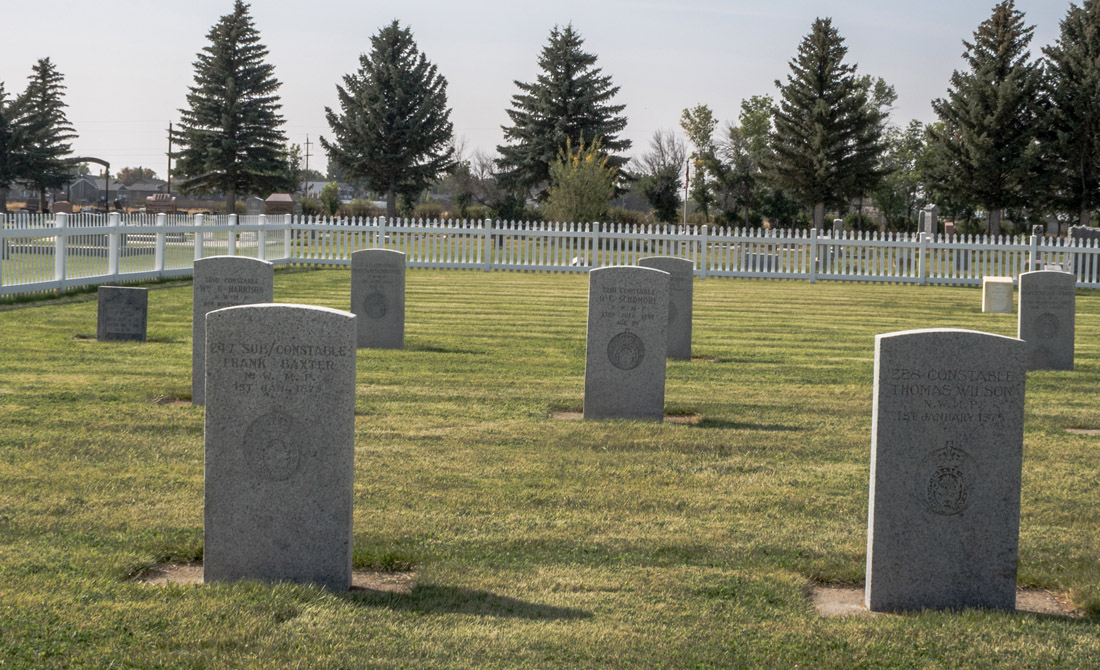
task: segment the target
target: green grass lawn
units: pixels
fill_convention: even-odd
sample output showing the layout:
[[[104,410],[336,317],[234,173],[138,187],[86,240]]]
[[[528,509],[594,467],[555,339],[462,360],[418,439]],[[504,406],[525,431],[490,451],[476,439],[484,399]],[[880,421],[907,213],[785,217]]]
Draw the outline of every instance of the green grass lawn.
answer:
[[[1100,436],[1068,434],[1064,428],[1100,428],[1100,292],[1078,292],[1076,371],[1029,374],[1025,430],[1019,584],[1064,593],[1086,616],[1077,619],[982,611],[837,619],[819,617],[807,597],[815,583],[859,584],[864,576],[874,334],[920,327],[963,327],[1014,336],[1014,315],[981,314],[979,289],[764,281],[696,280],[694,355],[705,360],[668,363],[666,410],[702,415],[698,425],[565,421],[550,412],[582,408],[587,276],[411,270],[408,275],[406,350],[358,352],[354,561],[357,569],[414,571],[413,593],[329,592],[313,587],[248,583],[202,586],[150,586],[131,577],[160,562],[202,558],[203,408],[163,402],[190,396],[191,286],[186,281],[151,285],[148,343],[96,343],[94,292],[0,307],[0,667],[459,667],[669,667],[1097,667],[1100,650]],[[276,272],[275,300],[347,309],[350,274],[342,270]]]

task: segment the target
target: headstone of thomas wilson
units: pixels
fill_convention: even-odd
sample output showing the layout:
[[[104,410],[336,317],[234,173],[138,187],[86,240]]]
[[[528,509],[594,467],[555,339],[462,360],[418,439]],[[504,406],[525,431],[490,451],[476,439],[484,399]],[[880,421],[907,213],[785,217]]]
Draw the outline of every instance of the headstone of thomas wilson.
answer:
[[[1056,271],[1033,271],[1019,274],[1018,337],[1028,343],[1028,370],[1072,370],[1074,366],[1075,312],[1075,277],[1071,273]]]
[[[261,304],[215,310],[206,316],[205,504],[204,509],[204,580],[211,583],[244,579],[313,583],[341,591],[351,587],[355,380],[355,315],[327,308],[282,304]]]
[[[664,256],[641,258],[638,263],[642,267],[652,268],[669,273],[669,282],[667,344],[667,358],[686,360],[691,359],[693,290],[693,263],[686,259]]]
[[[890,333],[876,336],[865,604],[872,611],[973,608],[1015,609],[1026,361],[1026,345],[1018,339],[967,330],[931,329]]]
[[[147,332],[148,290],[144,288],[100,286],[97,292],[98,311],[97,318],[97,341],[145,341]]]
[[[226,307],[273,302],[273,265],[269,262],[246,257],[215,256],[194,261],[193,299],[193,334],[192,405],[204,405],[205,316],[210,311]]]
[[[404,344],[405,300],[405,253],[384,249],[368,249],[354,252],[351,256],[351,310],[357,317],[357,344],[358,348],[402,349]]]
[[[669,274],[652,268],[613,266],[590,271],[589,299],[583,416],[587,419],[632,419],[663,420],[668,314]]]

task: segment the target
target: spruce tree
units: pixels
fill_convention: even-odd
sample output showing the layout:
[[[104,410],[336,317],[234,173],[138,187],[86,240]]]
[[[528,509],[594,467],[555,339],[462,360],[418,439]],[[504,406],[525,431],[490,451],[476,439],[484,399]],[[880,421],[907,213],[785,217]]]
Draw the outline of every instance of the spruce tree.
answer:
[[[1004,0],[994,8],[991,18],[981,23],[974,35],[974,43],[963,41],[966,48],[963,57],[969,67],[967,72],[954,71],[946,99],[935,99],[932,104],[943,125],[932,130],[933,151],[943,153],[941,161],[950,167],[947,178],[957,183],[943,190],[967,194],[968,201],[987,210],[989,214],[989,234],[999,236],[1001,214],[1004,208],[1027,204],[1032,194],[1039,154],[1034,144],[1042,94],[1042,69],[1039,63],[1030,62],[1028,47],[1034,28],[1025,25],[1022,11],[1016,11],[1013,0]]]
[[[599,140],[609,158],[609,167],[621,169],[628,159],[618,154],[629,149],[632,142],[617,136],[626,127],[627,119],[620,115],[626,106],[610,104],[619,89],[596,65],[597,56],[582,50],[583,40],[570,24],[563,29],[553,28],[538,61],[541,72],[533,83],[514,82],[521,91],[512,97],[512,108],[507,110],[513,125],[502,127],[507,144],[497,147],[500,157],[498,164],[500,181],[505,188],[528,191],[537,190],[540,199],[545,197],[550,180],[550,167],[569,141],[574,146]]]
[[[326,107],[326,116],[334,135],[332,142],[322,136],[321,141],[331,161],[345,178],[365,180],[371,188],[386,193],[387,217],[396,215],[396,197],[400,195],[410,199],[454,167],[453,127],[447,102],[446,80],[418,49],[409,28],[401,28],[396,20],[371,37],[372,53],[361,55],[359,72],[343,76],[345,87],[337,86],[341,114]]]
[[[22,174],[21,165],[24,150],[22,130],[17,123],[15,102],[9,98],[3,82],[0,82],[0,215],[7,212],[7,198],[10,186]]]
[[[223,191],[225,195],[226,213],[233,213],[237,194],[249,192],[269,193],[284,183],[286,170],[283,123],[277,91],[281,84],[274,77],[274,66],[265,62],[268,52],[255,28],[246,2],[236,0],[232,13],[221,17],[208,33],[209,44],[196,56],[194,84],[187,95],[188,109],[180,109],[181,121],[173,132],[173,140],[179,148],[172,156],[177,160],[176,169],[184,179],[179,188],[185,192]]]
[[[1080,225],[1089,225],[1091,211],[1100,206],[1100,84],[1100,0],[1085,0],[1081,6],[1071,5],[1061,25],[1061,35],[1056,43],[1043,49],[1047,59],[1047,93],[1050,105],[1044,125],[1044,156],[1052,181],[1050,204],[1077,216]]]
[[[870,158],[881,153],[883,122],[881,109],[869,102],[869,91],[865,83],[856,76],[856,66],[842,62],[848,50],[829,18],[818,18],[799,47],[797,56],[789,63],[791,70],[785,85],[776,80],[781,95],[774,119],[773,151],[769,158],[768,172],[776,187],[789,190],[803,204],[814,207],[814,225],[820,231],[823,227],[825,206],[843,206],[845,200],[860,190],[873,188],[876,163]]]
[[[34,185],[39,192],[40,211],[46,211],[46,190],[61,188],[72,179],[75,167],[65,159],[72,153],[70,141],[77,136],[65,113],[63,75],[58,72],[49,58],[43,58],[35,64],[26,89],[15,104],[17,123],[25,134],[24,157],[20,168],[23,179]]]

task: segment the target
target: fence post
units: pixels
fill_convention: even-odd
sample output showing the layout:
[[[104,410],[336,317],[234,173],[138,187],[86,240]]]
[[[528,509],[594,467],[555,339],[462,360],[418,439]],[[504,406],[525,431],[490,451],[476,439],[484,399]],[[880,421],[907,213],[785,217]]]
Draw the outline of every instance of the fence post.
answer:
[[[1039,237],[1033,233],[1030,238],[1030,244],[1028,270],[1042,270],[1041,258],[1039,248]]]
[[[810,239],[809,268],[809,281],[811,284],[816,283],[816,278],[818,270],[818,232],[816,227],[809,231]]]
[[[3,231],[7,229],[7,224],[8,214],[4,211],[0,211],[0,286],[4,286],[4,273],[3,271],[4,261],[8,259],[8,239],[3,235]]]
[[[193,260],[199,260],[203,259],[205,234],[202,230],[205,218],[203,214],[195,214],[193,224],[196,230],[193,237],[194,241],[193,245],[194,249]]]
[[[591,222],[591,238],[593,254],[592,262],[588,266],[593,268],[600,267],[599,263],[600,243],[600,224],[597,222]]]
[[[709,244],[708,239],[709,235],[709,226],[704,224],[701,228],[701,238],[700,242],[701,246],[701,272],[700,277],[703,281],[707,278],[707,274],[709,267]]]
[[[492,268],[492,245],[493,219],[487,218],[482,221],[482,264],[484,272],[490,272]]]
[[[257,258],[260,260],[266,260],[267,255],[266,250],[266,232],[264,228],[266,225],[266,215],[261,213],[258,217],[258,222],[260,229],[257,233]]]
[[[918,258],[918,285],[924,285],[927,283],[926,260],[930,235],[922,232],[918,234],[919,243]]]
[[[228,216],[228,224],[230,228],[227,234],[227,255],[233,256],[237,256],[237,233],[235,228],[238,223],[238,217],[235,213]]]
[[[64,213],[57,213],[55,217],[55,280],[58,284],[56,291],[60,294],[64,292],[66,275],[68,230],[68,221],[69,215]]]
[[[163,274],[165,263],[165,256],[166,234],[162,231],[166,223],[167,214],[163,213],[156,214],[155,224],[158,230],[155,236],[154,263],[154,271],[158,273]]]
[[[285,227],[284,232],[284,259],[288,265],[290,264],[292,249],[293,214],[288,213],[284,215],[284,223]]]
[[[112,231],[108,234],[108,275],[117,280],[120,273],[121,231],[120,233],[121,221],[121,214],[117,212],[111,212],[108,216],[108,225]]]

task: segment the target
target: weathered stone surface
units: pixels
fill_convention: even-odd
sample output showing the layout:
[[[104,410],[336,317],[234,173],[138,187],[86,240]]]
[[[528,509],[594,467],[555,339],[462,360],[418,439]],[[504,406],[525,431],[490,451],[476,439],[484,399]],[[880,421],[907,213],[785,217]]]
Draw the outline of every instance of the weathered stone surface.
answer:
[[[145,341],[147,332],[148,290],[144,288],[100,286],[97,292],[97,341]]]
[[[351,311],[358,317],[357,324],[358,329],[357,344],[358,348],[402,349],[404,344],[405,298],[405,253],[386,249],[368,249],[354,252],[351,256]]]
[[[1019,274],[1019,285],[1018,337],[1028,343],[1028,370],[1072,370],[1074,366],[1075,312],[1075,277],[1070,273],[1054,271],[1033,271]]]
[[[210,311],[227,307],[251,304],[268,303],[273,301],[273,263],[252,258],[229,256],[215,256],[194,261],[193,305],[192,405],[204,405],[205,316]]]
[[[265,202],[262,198],[253,195],[245,199],[245,214],[249,216],[259,215],[265,213]]]
[[[693,292],[694,268],[692,261],[680,258],[667,256],[641,258],[638,262],[639,266],[657,269],[669,273],[669,301],[667,340],[667,358],[682,360],[691,360]]]
[[[613,266],[589,271],[590,283],[585,378],[584,419],[606,419],[610,418],[663,420],[668,314],[669,274],[659,270],[641,267]]]
[[[219,309],[206,315],[205,517],[204,573],[207,583],[245,579],[313,583],[337,590],[348,590],[351,577],[355,380],[355,316],[344,311],[302,305],[264,304]]]
[[[1012,277],[1002,276],[984,276],[982,290],[982,313],[1010,313],[1014,312],[1013,299],[1014,282]]]
[[[1026,345],[1018,339],[966,330],[934,329],[890,333],[876,336],[875,369],[865,603],[871,611],[980,607],[1012,609],[1015,602],[1021,477]]]

